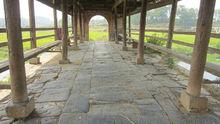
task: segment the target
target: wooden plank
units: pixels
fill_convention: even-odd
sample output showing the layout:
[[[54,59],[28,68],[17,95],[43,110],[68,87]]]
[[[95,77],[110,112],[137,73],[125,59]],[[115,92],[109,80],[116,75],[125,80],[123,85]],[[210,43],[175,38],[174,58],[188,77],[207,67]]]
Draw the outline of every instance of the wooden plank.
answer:
[[[194,46],[194,44],[192,44],[182,41],[176,40],[172,40],[172,42],[176,44],[185,46],[193,48]],[[211,55],[213,53],[220,54],[220,49],[215,48],[211,47],[208,47],[208,51]],[[166,38],[162,38],[148,35],[145,35],[145,37],[148,37],[158,39],[164,41],[168,40]],[[130,33],[133,35],[140,35],[137,33]]]
[[[37,47],[36,40],[36,32],[35,17],[35,13],[34,4],[34,0],[28,0],[29,10],[29,25],[31,29],[30,33],[31,41],[31,49],[36,48]]]
[[[56,28],[36,28],[36,30],[40,31],[44,31],[47,30],[45,31],[50,30],[54,30]]]
[[[172,45],[172,42],[174,30],[175,20],[177,8],[177,0],[173,0],[171,11],[170,16],[169,27],[168,34],[168,38],[166,46],[167,48],[171,49]]]
[[[146,16],[147,10],[146,12],[147,7],[146,9],[148,3],[146,2],[148,1],[142,0],[142,6],[140,18],[139,38],[138,49],[136,61],[137,64],[144,64],[144,44],[145,32],[146,20]]]
[[[173,0],[161,0],[160,2],[154,3],[153,2],[147,5],[147,11],[158,8],[168,5],[172,4],[173,2]],[[132,15],[135,14],[139,13],[141,11],[141,7],[137,7],[134,11],[131,12]],[[177,0],[179,1],[181,0]]]
[[[126,20],[127,10],[127,0],[124,0],[123,5],[123,20],[122,18],[123,22],[122,21],[123,25],[123,31],[122,29],[123,35],[123,48],[126,48],[127,47],[126,40],[126,25],[127,21],[126,23],[127,18]]]
[[[5,40],[4,42],[0,42],[0,47],[4,47],[9,45],[8,44]]]
[[[24,54],[24,60],[26,61],[32,58],[33,57],[34,57],[40,54],[41,53],[45,52],[50,49],[60,44],[61,44],[62,41],[55,41],[55,42],[44,45],[45,46],[38,47],[29,51],[25,53]],[[9,69],[9,61],[7,60],[0,62],[0,73],[5,71]]]
[[[52,35],[48,35],[36,37],[37,41],[39,39],[42,39],[50,37],[55,36],[53,33]]]
[[[154,45],[149,43],[145,43],[146,47],[150,48],[157,51],[167,54],[167,53],[177,58],[186,63],[190,64],[191,62],[191,57],[187,56],[183,54],[181,54],[166,48],[161,46]],[[220,76],[220,66],[216,64],[212,63],[208,63],[207,61],[205,68],[206,71],[217,76]]]
[[[6,31],[6,29],[4,28],[0,28],[0,33],[5,33]]]
[[[172,33],[177,34],[190,35],[194,35],[197,33],[195,32],[191,32],[179,31],[175,31]],[[144,31],[149,32],[155,32],[164,33],[168,33],[168,30],[164,30],[154,29],[147,29]],[[214,38],[220,38],[220,34],[215,33],[211,33],[211,37]],[[140,31],[137,29],[130,29],[134,31]]]

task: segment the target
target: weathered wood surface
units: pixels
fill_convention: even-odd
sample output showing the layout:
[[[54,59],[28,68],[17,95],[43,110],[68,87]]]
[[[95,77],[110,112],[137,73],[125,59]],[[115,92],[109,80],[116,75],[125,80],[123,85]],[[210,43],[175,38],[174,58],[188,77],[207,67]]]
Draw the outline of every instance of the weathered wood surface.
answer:
[[[36,28],[36,31],[43,31],[54,30],[54,28]],[[21,31],[31,31],[31,28],[21,28]],[[6,33],[6,29],[4,28],[0,28],[0,33]]]
[[[142,6],[140,18],[140,26],[139,35],[140,33],[139,37],[138,50],[137,58],[136,59],[136,63],[139,64],[144,64],[144,43],[145,33],[146,17],[146,12],[147,14],[146,9],[147,1],[143,0],[142,2]]]
[[[201,90],[201,83],[203,79],[204,71],[205,66],[207,57],[207,52],[211,34],[213,19],[215,4],[215,0],[210,0],[212,1],[206,0],[201,0],[199,11],[199,14],[197,24],[196,32],[195,43],[192,55],[191,62],[190,74],[189,78],[189,82],[187,86],[187,93],[188,93],[193,96],[200,96]]]
[[[122,31],[123,35],[123,47],[126,47],[127,46],[126,41],[126,26],[127,20],[126,22],[127,18],[126,20],[127,12],[127,0],[124,0],[123,3],[123,23],[122,21],[123,25],[123,33]]]
[[[177,40],[172,40],[173,43],[185,46],[193,48],[194,46],[194,44],[188,43],[183,41]],[[212,54],[213,53],[220,54],[220,49],[211,47],[208,47],[208,53]],[[153,38],[158,39],[163,41],[167,41],[167,39],[165,38],[158,37],[149,35],[145,35],[145,37]],[[133,35],[140,35],[137,33],[130,33]]]
[[[145,29],[146,32],[153,32],[164,33],[168,33],[168,30],[156,29]],[[186,31],[188,32],[184,31],[173,31],[174,34],[178,34],[189,35],[196,35],[196,32],[190,32]],[[211,33],[211,37],[214,38],[220,38],[220,34],[215,33]],[[137,29],[130,29],[134,31],[140,31]]]
[[[36,40],[41,39],[47,38],[50,37],[55,36],[53,33],[52,35],[48,35],[36,37]],[[6,41],[2,41],[4,42],[0,42],[0,48],[3,47],[8,46],[8,42]],[[31,38],[26,38],[21,40],[23,41],[21,42],[30,42],[31,40]]]
[[[34,0],[28,0],[29,8],[29,26],[31,30],[30,29],[31,44],[31,49],[36,48],[37,47],[36,38],[36,32],[35,17],[35,13],[34,4]]]
[[[55,40],[58,40],[59,38],[57,28],[58,28],[57,15],[57,11],[55,6],[53,9],[54,23],[54,28]]]
[[[26,61],[32,58],[33,57],[35,57],[41,53],[45,52],[50,49],[62,43],[60,42],[62,41],[56,41],[54,42],[49,44],[43,45],[45,46],[38,47],[29,51],[25,53],[24,54],[24,60]],[[0,73],[5,71],[9,69],[9,60],[5,60],[5,61],[0,62]]]
[[[68,21],[67,17],[68,19],[67,12],[67,0],[62,0],[63,4],[62,5],[62,61],[65,61],[69,59],[67,59],[68,57]]]
[[[161,46],[154,45],[149,43],[145,43],[146,47],[150,48],[157,51],[167,54],[169,54],[176,58],[177,58],[186,63],[190,64],[191,62],[191,57],[187,56],[188,55],[181,54],[166,48]],[[206,71],[211,73],[217,76],[220,76],[220,66],[216,64],[212,63],[208,63],[207,61],[205,68]]]
[[[173,34],[175,22],[176,13],[177,9],[177,0],[173,0],[171,11],[170,15],[169,28],[168,33],[168,37],[166,47],[170,49],[171,49],[172,45]]]
[[[12,102],[15,103],[21,103],[25,104],[27,101],[28,97],[27,92],[26,79],[24,61],[24,57],[22,41],[22,37],[21,28],[20,23],[21,25],[20,14],[20,10],[19,1],[9,0],[4,0],[5,16],[7,21],[6,25],[7,29],[7,33],[9,52],[9,64],[10,68],[11,88],[11,92]]]

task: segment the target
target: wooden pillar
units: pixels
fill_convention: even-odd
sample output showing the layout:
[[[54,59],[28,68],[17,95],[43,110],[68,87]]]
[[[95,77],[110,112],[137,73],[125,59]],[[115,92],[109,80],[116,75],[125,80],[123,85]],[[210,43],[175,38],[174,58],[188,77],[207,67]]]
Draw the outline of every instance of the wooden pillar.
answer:
[[[9,117],[18,118],[24,118],[28,116],[34,109],[34,100],[35,99],[31,98],[29,100],[27,92],[26,78],[24,62],[23,46],[22,41],[22,36],[20,22],[21,24],[20,15],[19,0],[4,0],[5,15],[6,19],[7,34],[9,51],[9,63],[11,82],[11,93],[12,101],[8,104],[6,108],[6,112]]]
[[[130,16],[131,16],[129,12],[128,19],[128,32],[130,39],[131,37],[131,20]]]
[[[117,7],[115,7],[114,12],[114,18],[115,28],[114,26],[115,30],[115,43],[118,44],[119,44],[118,37],[118,29],[117,16]]]
[[[82,36],[83,40],[82,38],[83,42],[85,39],[85,21],[84,23],[85,19],[84,20],[85,16],[84,18],[84,12],[82,12]]]
[[[177,9],[177,3],[178,1],[177,0],[173,0],[171,11],[170,16],[169,28],[168,35],[168,39],[166,47],[169,49],[171,49],[172,46],[173,34],[175,22],[176,13]]]
[[[58,62],[61,64],[69,64],[70,62],[68,58],[68,26],[67,11],[67,0],[62,0],[62,59]]]
[[[139,39],[138,48],[138,52],[136,60],[137,65],[138,64],[144,64],[144,46],[145,30],[146,20],[147,2],[146,0],[142,0],[141,14],[140,17],[140,24]]]
[[[126,13],[127,9],[127,0],[124,0],[123,7],[123,44],[122,49],[123,51],[127,51],[127,47],[126,38],[127,40],[126,35],[126,19],[127,11]]]
[[[58,27],[57,16],[57,12],[56,7],[53,8],[54,20],[54,30],[55,36],[55,40],[59,40],[58,35]]]
[[[73,28],[74,32],[74,45],[72,49],[75,50],[79,50],[78,44],[77,39],[78,41],[77,27],[78,20],[77,22],[78,19],[77,18],[78,14],[77,16],[77,8],[76,1],[73,6],[73,15],[74,13],[73,22],[74,30]]]
[[[31,49],[33,49],[37,47],[36,38],[36,32],[35,17],[35,13],[34,4],[34,0],[28,0],[29,8],[29,24],[31,31],[30,29],[31,44]],[[35,58],[31,58],[29,61],[30,64],[40,64],[40,58],[38,57],[33,57]]]
[[[35,21],[35,17],[34,4],[34,0],[28,0],[29,8],[29,24],[31,29],[30,33],[31,41],[31,49],[36,48],[37,47],[36,42],[36,32]]]
[[[207,106],[208,102],[207,98],[203,97],[200,97],[201,91],[201,86],[203,78],[204,70],[206,62],[207,52],[211,33],[212,27],[213,17],[215,5],[215,0],[201,0],[197,25],[195,43],[192,56],[190,74],[189,78],[189,82],[187,86],[187,90],[182,93],[180,99],[181,102],[184,107],[189,111],[195,111],[193,112],[203,111],[207,110]]]
[[[71,17],[72,29],[72,33],[74,37],[74,10],[72,10]]]
[[[83,43],[83,37],[82,39],[83,35],[82,29],[83,31],[82,26],[82,13],[80,9],[79,10],[79,19],[80,33],[80,43]]]

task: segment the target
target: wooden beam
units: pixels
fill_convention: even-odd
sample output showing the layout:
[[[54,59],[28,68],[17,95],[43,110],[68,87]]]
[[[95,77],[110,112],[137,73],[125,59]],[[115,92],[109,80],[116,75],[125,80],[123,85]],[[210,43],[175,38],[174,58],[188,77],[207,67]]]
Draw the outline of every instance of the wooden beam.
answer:
[[[118,40],[118,25],[117,18],[118,20],[117,15],[117,8],[115,8],[114,11],[114,21],[115,35],[115,43],[118,44],[119,43]]]
[[[73,22],[74,28],[74,47],[77,48],[78,46],[78,41],[77,43],[78,38],[77,40],[78,35],[77,30],[77,22],[78,24],[77,19],[78,21],[77,16],[78,16],[77,13],[77,7],[75,4],[73,7],[74,16],[73,20],[74,18]]]
[[[144,64],[144,43],[145,33],[146,17],[147,6],[147,2],[146,0],[142,0],[142,8],[140,18],[140,26],[139,30],[140,28],[139,35],[140,33],[139,37],[138,50],[137,58],[136,59],[136,63],[139,64]]]
[[[62,7],[62,35],[63,33],[62,42],[62,58],[59,63],[62,64],[69,64],[70,62],[68,58],[68,42],[67,44],[68,40],[68,26],[67,11],[67,0],[62,0],[62,4],[63,2]]]
[[[124,0],[123,7],[123,44],[122,49],[123,51],[127,51],[127,47],[126,38],[126,20],[127,10],[126,6],[127,8],[127,0]]]
[[[35,13],[34,4],[34,0],[28,0],[29,8],[29,24],[31,31],[30,30],[31,44],[31,49],[36,48],[37,47],[36,40],[36,33],[35,18]]]
[[[177,3],[178,1],[177,0],[173,0],[171,11],[170,16],[169,28],[168,33],[168,38],[166,47],[170,49],[171,49],[172,45],[173,34],[174,30],[175,20],[177,8]]]
[[[129,11],[128,18],[128,32],[130,38],[131,36],[131,16]]]
[[[115,1],[115,2],[112,9],[113,11],[116,7],[117,9],[117,6],[121,4],[126,0],[119,0]]]
[[[82,22],[82,13],[81,12],[83,11],[79,10],[79,20],[80,34],[80,42],[83,43],[83,37],[82,39],[83,35]]]
[[[60,41],[57,41],[47,44],[43,46],[41,46],[37,48],[35,48],[29,51],[24,54],[24,61],[26,61],[34,57],[35,57],[40,54],[47,51],[52,48],[62,43],[62,41],[58,40]],[[9,69],[9,62],[7,59],[6,61],[2,61],[0,65],[0,73],[5,71]]]
[[[11,94],[12,100],[7,105],[5,109],[6,112],[8,117],[11,117],[17,119],[24,118],[30,115],[34,109],[34,101],[33,97],[29,99],[27,91],[26,76],[25,72],[24,59],[21,28],[20,23],[21,23],[20,16],[20,11],[19,0],[4,0],[4,6],[6,21],[7,33],[9,52],[9,65],[10,69],[11,87]]]
[[[190,73],[188,86],[187,87],[187,91],[190,95],[195,96],[200,96],[201,90],[201,85],[203,77],[205,64],[206,64],[206,60],[208,47],[211,34],[212,25],[213,19],[214,10],[215,6],[215,0],[201,0],[200,6],[198,19],[197,26],[196,36],[195,40],[195,44],[192,57]]]
[[[58,40],[59,39],[58,32],[58,26],[57,15],[57,11],[55,6],[53,9],[54,23],[54,30],[55,36],[55,40]]]
[[[172,4],[173,2],[173,0],[163,0],[157,3],[152,3],[152,2],[147,5],[147,11],[158,8],[168,5]],[[137,7],[134,11],[131,12],[131,15],[139,13],[141,11],[141,7]],[[181,0],[176,0],[179,1]]]
[[[15,103],[25,103],[27,100],[28,99],[27,94],[26,77],[25,73],[24,60],[23,47],[22,42],[22,38],[20,22],[21,22],[20,18],[20,14],[19,1],[15,0],[4,0],[5,13],[6,19],[7,34],[8,38],[9,56],[10,75],[11,79],[12,101]]]

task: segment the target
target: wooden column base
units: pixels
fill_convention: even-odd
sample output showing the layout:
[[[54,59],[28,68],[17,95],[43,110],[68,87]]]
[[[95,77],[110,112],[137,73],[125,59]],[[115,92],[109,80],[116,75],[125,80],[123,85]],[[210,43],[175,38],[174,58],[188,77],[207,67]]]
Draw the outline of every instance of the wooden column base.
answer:
[[[71,46],[67,49],[72,50],[76,51],[81,49],[77,46],[73,45],[74,46]]]
[[[36,58],[32,58],[29,60],[29,64],[35,64],[33,65],[41,64],[40,59],[40,57],[34,57]]]
[[[65,60],[61,60],[60,59],[59,64],[70,64],[71,63],[69,59]]]
[[[128,50],[127,46],[122,46],[122,51],[128,51]]]
[[[35,108],[34,97],[30,97],[28,100],[28,102],[24,103],[13,103],[12,101],[8,103],[8,104],[5,109],[8,117],[11,117],[17,119],[22,119],[27,117],[32,113]]]
[[[144,58],[142,58],[138,57],[137,59],[136,57],[136,64],[140,64],[140,65],[145,63],[145,62]]]
[[[205,97],[196,97],[191,95],[185,91],[183,92],[182,92],[180,97],[180,101],[184,108],[189,112],[204,112],[208,110],[208,99]]]
[[[61,51],[61,45],[57,45],[59,46],[56,46],[52,49],[55,51]]]

